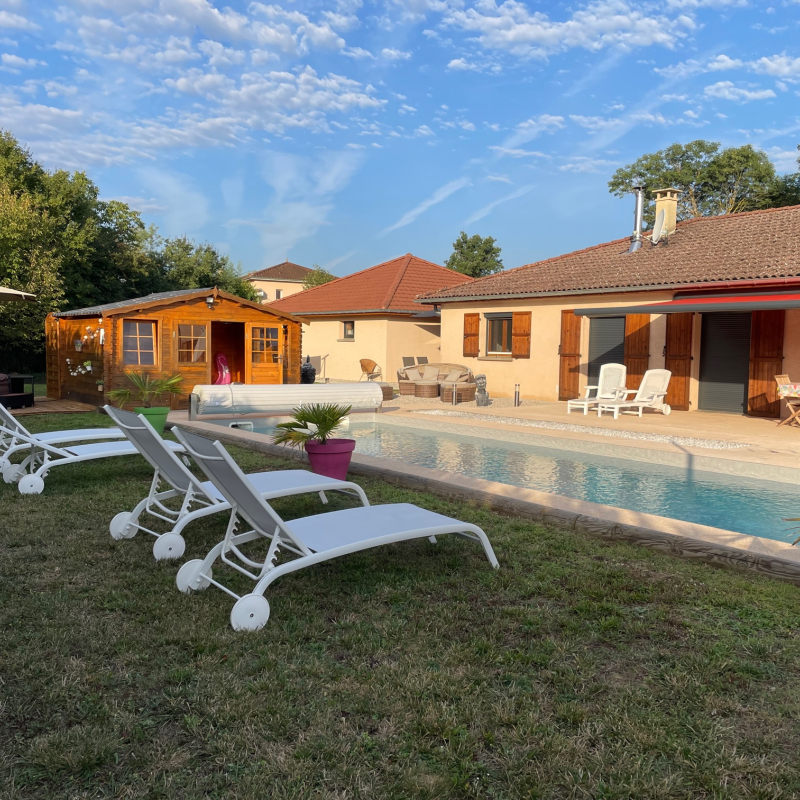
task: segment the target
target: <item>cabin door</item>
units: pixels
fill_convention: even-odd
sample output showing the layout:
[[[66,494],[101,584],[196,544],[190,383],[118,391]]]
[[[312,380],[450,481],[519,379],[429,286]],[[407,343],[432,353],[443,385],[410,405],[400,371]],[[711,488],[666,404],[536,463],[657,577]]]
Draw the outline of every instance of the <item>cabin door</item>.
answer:
[[[245,344],[248,366],[248,383],[257,384],[283,384],[284,340],[283,326],[277,323],[273,326],[248,324]]]
[[[211,383],[215,383],[219,378],[221,367],[227,366],[230,372],[231,382],[240,383],[246,382],[245,323],[214,321],[211,324],[211,358],[210,363]]]
[[[561,318],[561,335],[559,349],[559,400],[568,400],[577,398],[579,394],[580,361],[581,357],[580,348],[581,318],[575,315],[573,310],[563,310]]]

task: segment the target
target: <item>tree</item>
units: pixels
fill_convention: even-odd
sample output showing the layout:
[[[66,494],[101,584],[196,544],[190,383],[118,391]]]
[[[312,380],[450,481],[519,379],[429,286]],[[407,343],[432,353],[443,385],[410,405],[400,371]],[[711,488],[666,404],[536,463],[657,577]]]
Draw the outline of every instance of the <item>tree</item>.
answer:
[[[766,191],[762,199],[761,208],[772,208],[796,205],[800,205],[800,171],[797,172],[777,177]],[[800,155],[798,158],[798,169],[800,170]],[[800,144],[796,147],[800,152]]]
[[[720,150],[720,143],[697,140],[684,145],[677,143],[657,152],[644,155],[631,164],[617,170],[609,182],[609,191],[619,197],[625,196],[637,185],[645,185],[646,191],[645,220],[652,225],[655,217],[651,191],[662,188],[675,187],[681,191],[678,203],[678,221],[703,216],[742,212],[761,207],[765,195],[776,179],[775,170],[766,153],[747,145]]]
[[[315,263],[310,273],[307,273],[303,281],[303,290],[307,290],[327,283],[336,279],[336,276]]]
[[[500,258],[501,248],[495,245],[495,239],[491,237],[482,238],[479,234],[469,237],[462,231],[459,237],[453,244],[453,252],[445,263],[447,268],[475,278],[483,277],[501,271],[504,267]]]

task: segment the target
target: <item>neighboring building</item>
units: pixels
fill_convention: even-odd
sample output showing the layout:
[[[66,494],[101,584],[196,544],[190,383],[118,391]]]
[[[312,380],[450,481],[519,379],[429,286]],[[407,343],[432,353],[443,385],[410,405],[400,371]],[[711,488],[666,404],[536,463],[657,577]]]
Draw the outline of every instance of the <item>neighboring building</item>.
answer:
[[[725,411],[777,418],[781,413],[774,375],[786,373],[800,381],[800,206],[694,219],[675,225],[677,191],[663,190],[656,193],[657,212],[665,211],[665,233],[655,246],[645,238],[641,250],[629,253],[630,239],[620,239],[507,271],[428,295],[420,301],[441,309],[443,361],[460,361],[486,376],[491,395],[510,396],[518,383],[523,397],[549,401],[572,399],[595,381],[602,363],[621,362],[628,366],[628,388],[636,388],[645,369],[665,367],[673,373],[667,402],[675,409]]]
[[[131,370],[154,374],[177,373],[184,377],[183,393],[169,398],[172,408],[188,408],[188,395],[195,384],[212,384],[218,376],[216,358],[219,353],[225,356],[234,381],[251,384],[300,383],[301,322],[291,315],[213,288],[164,292],[102,305],[49,314],[45,321],[46,345],[47,396],[54,399],[68,399],[100,404],[108,390],[129,385],[124,375]]]
[[[403,366],[402,357],[427,357],[430,362],[440,362],[440,327],[438,314],[415,303],[416,296],[437,290],[472,283],[470,277],[407,253],[406,255],[308,290],[272,304],[271,308],[304,318],[303,335],[303,356],[310,355],[318,370],[318,378],[357,380],[361,377],[360,359],[372,359],[381,367],[386,381],[396,381],[396,371]]]
[[[290,296],[303,290],[303,281],[313,270],[288,261],[242,276],[255,287],[263,303],[270,303]]]

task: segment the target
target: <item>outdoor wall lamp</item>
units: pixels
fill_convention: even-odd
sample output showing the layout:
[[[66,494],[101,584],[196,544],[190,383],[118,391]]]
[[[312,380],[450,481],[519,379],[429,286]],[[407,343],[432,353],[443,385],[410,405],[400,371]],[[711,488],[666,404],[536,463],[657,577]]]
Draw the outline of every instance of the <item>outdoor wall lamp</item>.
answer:
[[[206,298],[206,302],[209,309],[213,309],[214,303],[214,298],[213,296],[209,296]]]

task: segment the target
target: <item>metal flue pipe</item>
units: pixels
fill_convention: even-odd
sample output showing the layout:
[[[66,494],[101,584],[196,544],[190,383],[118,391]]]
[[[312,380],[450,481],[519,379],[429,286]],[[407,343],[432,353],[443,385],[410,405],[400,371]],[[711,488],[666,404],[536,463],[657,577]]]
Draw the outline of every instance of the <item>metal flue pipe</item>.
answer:
[[[635,197],[634,230],[631,239],[631,245],[629,249],[629,253],[635,252],[641,248],[642,244],[643,215],[644,197],[645,189],[644,186],[639,185],[632,188]]]

